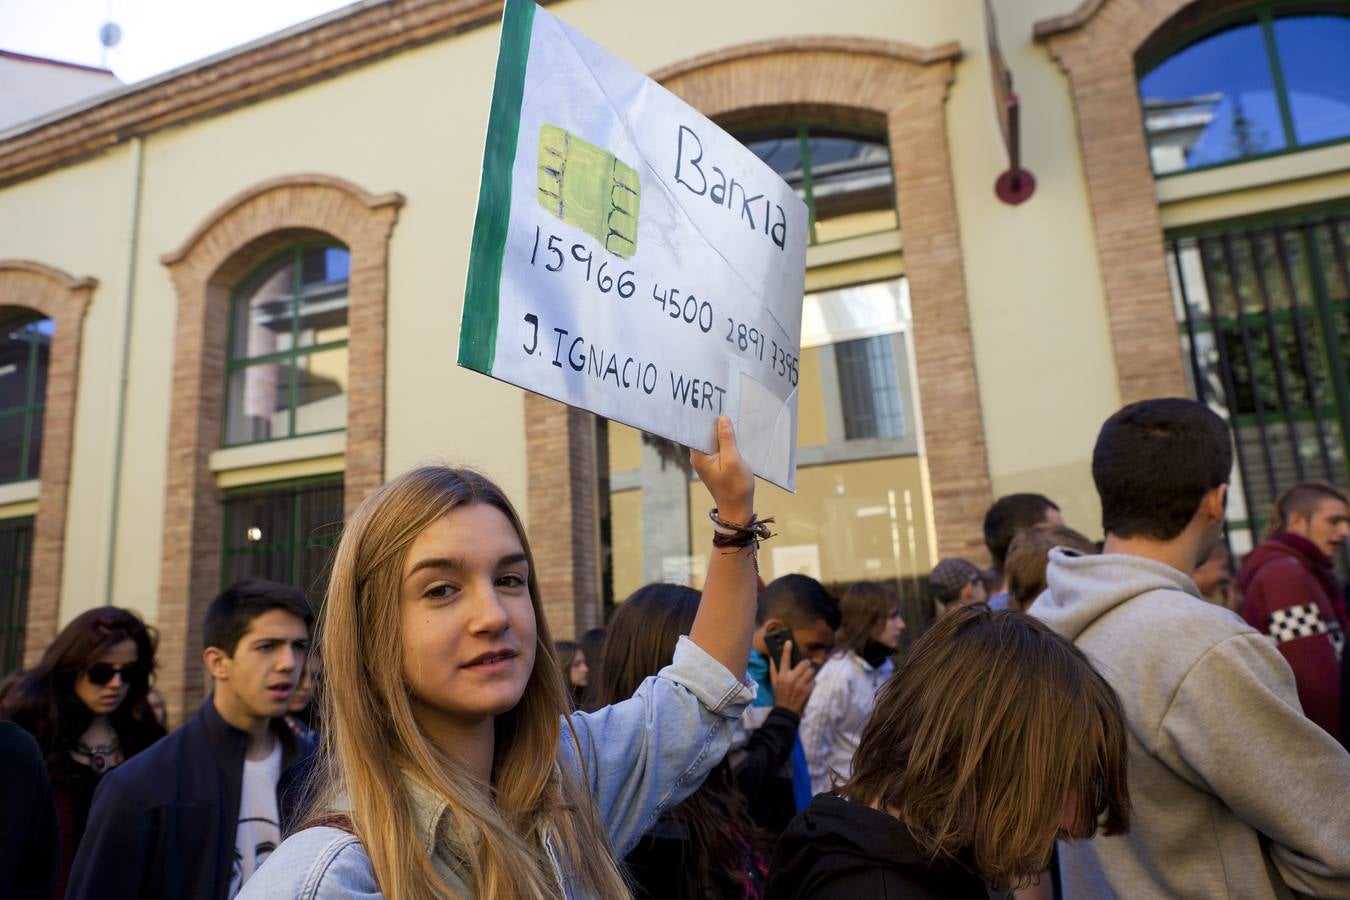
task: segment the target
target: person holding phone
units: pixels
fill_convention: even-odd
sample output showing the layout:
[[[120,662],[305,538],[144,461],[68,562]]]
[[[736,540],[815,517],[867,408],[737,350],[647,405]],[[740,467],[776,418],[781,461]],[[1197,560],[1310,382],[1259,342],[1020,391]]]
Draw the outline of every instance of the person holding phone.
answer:
[[[774,579],[758,597],[755,628],[747,673],[759,685],[756,699],[739,720],[729,756],[736,785],[746,798],[749,814],[758,826],[773,835],[780,834],[792,817],[811,802],[810,776],[798,734],[801,718],[813,690],[816,671],[830,657],[841,618],[838,602],[818,581],[805,575],[793,574]]]

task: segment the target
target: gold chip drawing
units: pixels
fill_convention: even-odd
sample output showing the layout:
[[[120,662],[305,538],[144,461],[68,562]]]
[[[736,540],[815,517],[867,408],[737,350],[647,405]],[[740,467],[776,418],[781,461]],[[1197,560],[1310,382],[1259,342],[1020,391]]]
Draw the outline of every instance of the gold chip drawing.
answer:
[[[626,259],[635,254],[640,193],[640,185],[636,171],[609,152],[555,125],[544,124],[539,133],[537,198],[541,206],[551,214],[595,237],[609,252]]]

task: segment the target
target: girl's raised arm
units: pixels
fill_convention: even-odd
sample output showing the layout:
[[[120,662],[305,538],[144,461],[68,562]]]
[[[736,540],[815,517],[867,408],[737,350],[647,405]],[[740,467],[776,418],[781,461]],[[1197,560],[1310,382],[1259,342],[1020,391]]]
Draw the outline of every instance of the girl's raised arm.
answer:
[[[755,547],[751,546],[712,548],[700,606],[690,633],[690,639],[737,676],[744,677],[755,622],[756,592]],[[738,451],[731,420],[723,415],[717,419],[717,452],[710,455],[694,450],[690,454],[693,467],[710,493],[722,520],[740,525],[748,525],[754,513],[754,475]]]

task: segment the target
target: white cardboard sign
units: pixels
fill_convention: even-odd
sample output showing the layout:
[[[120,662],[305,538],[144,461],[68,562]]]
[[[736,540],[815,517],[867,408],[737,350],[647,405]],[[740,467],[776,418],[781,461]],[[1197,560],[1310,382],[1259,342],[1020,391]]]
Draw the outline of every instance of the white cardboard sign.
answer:
[[[808,216],[805,204],[779,176],[750,151],[695,110],[528,0],[507,0],[461,326],[459,365],[704,451],[715,448],[714,421],[720,413],[734,419],[741,451],[757,474],[789,490],[795,489],[797,389]]]

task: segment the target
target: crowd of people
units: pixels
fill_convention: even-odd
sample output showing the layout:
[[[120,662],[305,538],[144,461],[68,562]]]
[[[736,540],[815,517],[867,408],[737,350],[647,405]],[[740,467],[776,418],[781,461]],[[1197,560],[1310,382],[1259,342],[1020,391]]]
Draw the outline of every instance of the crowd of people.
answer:
[[[134,612],[103,606],[72,619],[33,668],[0,681],[0,896],[94,898],[818,898],[1350,897],[1350,689],[1341,660],[1348,616],[1334,561],[1350,531],[1346,492],[1326,482],[1302,482],[1277,498],[1266,539],[1234,567],[1223,533],[1233,443],[1226,423],[1198,402],[1163,398],[1127,405],[1104,423],[1091,460],[1105,538],[1100,544],[1067,526],[1058,505],[1039,493],[1003,496],[987,511],[983,536],[994,568],[956,557],[939,561],[928,580],[935,614],[903,654],[900,597],[885,583],[853,582],[839,597],[805,574],[759,581],[756,552],[773,527],[755,508],[753,479],[727,419],[718,419],[718,452],[690,456],[713,505],[714,539],[703,589],[651,583],[619,603],[608,624],[573,641],[552,641],[526,533],[507,496],[482,474],[446,467],[416,468],[374,492],[345,523],[319,621],[298,589],[257,579],[233,584],[211,602],[203,624],[203,665],[213,689],[190,720],[169,732],[154,688],[156,635]]]

